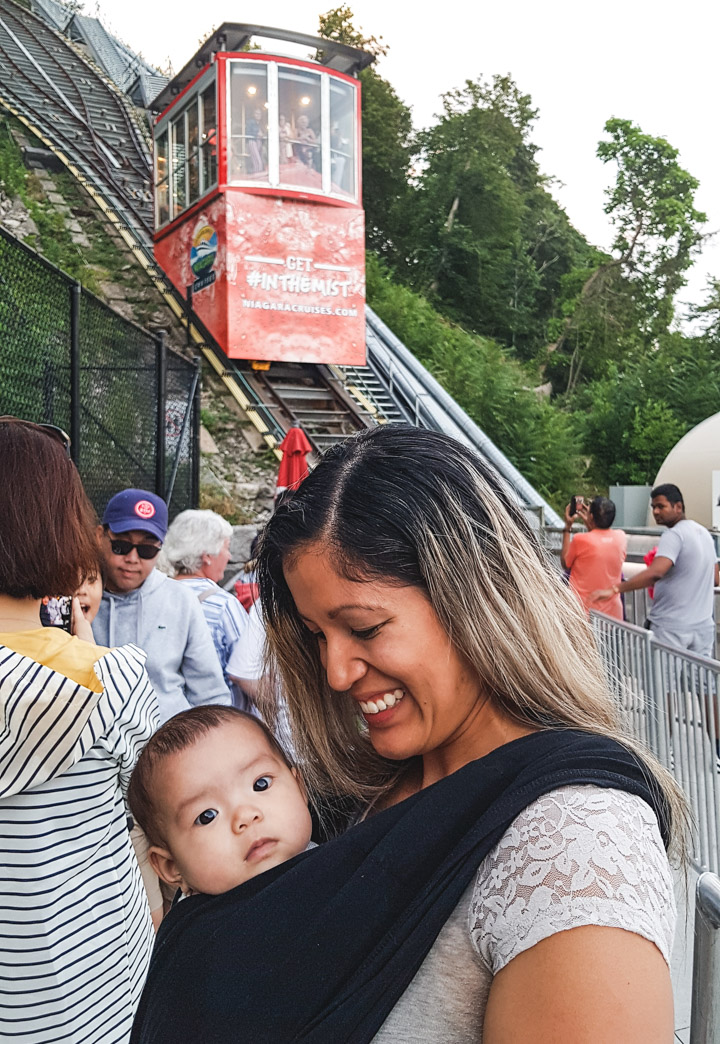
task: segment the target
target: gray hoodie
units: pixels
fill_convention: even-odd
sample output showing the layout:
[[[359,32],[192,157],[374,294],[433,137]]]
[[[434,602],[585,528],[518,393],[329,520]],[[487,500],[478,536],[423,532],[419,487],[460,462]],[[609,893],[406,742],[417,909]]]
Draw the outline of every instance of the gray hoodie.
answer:
[[[147,655],[146,668],[157,697],[162,722],[192,705],[209,704],[229,704],[230,698],[216,651],[197,594],[154,569],[142,585],[134,591],[125,594],[103,593],[102,602],[92,628],[97,643],[111,648],[131,643],[143,649]]]

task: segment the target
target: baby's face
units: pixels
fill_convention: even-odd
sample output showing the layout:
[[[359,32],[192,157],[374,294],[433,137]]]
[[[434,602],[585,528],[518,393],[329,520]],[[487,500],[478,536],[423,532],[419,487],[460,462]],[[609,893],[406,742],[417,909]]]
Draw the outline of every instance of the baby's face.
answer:
[[[99,576],[90,576],[85,579],[76,593],[78,599],[83,613],[90,623],[94,620],[100,606],[103,592],[102,578]]]
[[[190,747],[166,758],[154,778],[157,807],[162,810],[161,827],[167,843],[171,878],[185,893],[198,892],[213,895],[226,891],[302,852],[308,846],[312,827],[305,796],[296,775],[272,749],[258,726],[240,719],[212,729]]]

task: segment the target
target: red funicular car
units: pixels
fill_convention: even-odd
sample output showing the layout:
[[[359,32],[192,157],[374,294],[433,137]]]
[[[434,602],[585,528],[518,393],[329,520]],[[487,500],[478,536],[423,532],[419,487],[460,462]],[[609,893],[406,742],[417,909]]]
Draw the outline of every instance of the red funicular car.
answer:
[[[193,309],[230,359],[364,364],[364,218],[361,201],[360,88],[355,75],[373,56],[352,47],[274,29],[227,23],[221,26],[156,99],[155,143],[156,259],[176,287],[192,297]],[[298,43],[312,51],[323,48],[318,62],[245,49],[253,37]]]

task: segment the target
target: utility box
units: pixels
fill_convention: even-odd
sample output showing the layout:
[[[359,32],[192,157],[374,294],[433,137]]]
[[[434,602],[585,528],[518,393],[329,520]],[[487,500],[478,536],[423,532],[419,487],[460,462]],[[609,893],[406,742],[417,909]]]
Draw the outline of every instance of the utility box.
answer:
[[[623,485],[625,486],[610,486],[609,497],[616,505],[616,514],[614,526],[620,528],[640,528],[648,526],[647,520],[652,486],[647,485],[637,486]]]

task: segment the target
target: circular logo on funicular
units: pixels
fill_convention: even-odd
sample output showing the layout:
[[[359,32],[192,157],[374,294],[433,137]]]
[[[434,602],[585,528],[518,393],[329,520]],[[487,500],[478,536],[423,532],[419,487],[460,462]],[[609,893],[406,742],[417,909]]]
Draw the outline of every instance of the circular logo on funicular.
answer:
[[[208,273],[212,268],[218,249],[218,242],[216,233],[212,226],[202,223],[196,228],[193,236],[190,254],[190,263],[193,274],[198,277]]]
[[[156,512],[153,504],[146,500],[141,500],[136,503],[134,509],[137,515],[144,519],[152,518]]]

